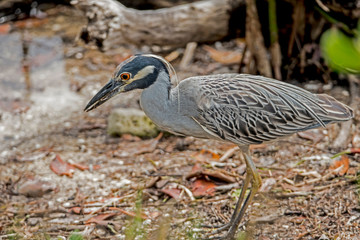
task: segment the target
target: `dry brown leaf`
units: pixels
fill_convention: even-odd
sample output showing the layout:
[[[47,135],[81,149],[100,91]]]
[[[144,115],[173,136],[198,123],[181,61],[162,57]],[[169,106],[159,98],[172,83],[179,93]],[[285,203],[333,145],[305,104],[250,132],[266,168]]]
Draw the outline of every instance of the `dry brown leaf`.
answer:
[[[159,142],[163,135],[163,134],[161,131],[160,133],[155,139],[151,139],[143,142],[140,147],[138,147],[135,151],[130,153],[130,154],[139,155],[145,153],[149,153],[153,152],[156,148]]]
[[[185,179],[189,179],[195,177],[200,178],[207,177],[211,177],[216,179],[217,180],[228,183],[232,183],[236,182],[236,179],[232,176],[229,175],[225,172],[219,170],[203,169],[201,165],[198,163],[196,164],[195,164],[191,171],[185,178]]]
[[[196,163],[193,167],[191,171],[186,177],[186,179],[188,179],[192,177],[197,175],[202,172],[203,169],[200,163]]]
[[[211,58],[216,61],[223,64],[233,64],[240,63],[242,57],[242,53],[234,51],[224,51],[218,50],[206,45],[204,45],[203,48],[209,53]]]
[[[121,140],[122,139],[126,141],[137,142],[141,141],[141,138],[140,137],[129,134],[122,134],[121,136]]]
[[[236,182],[236,180],[233,176],[227,175],[227,173],[226,172],[222,172],[215,170],[206,169],[203,173],[204,175],[215,178],[224,182],[228,183],[232,183]]]
[[[347,155],[342,155],[340,160],[335,160],[331,166],[330,167],[331,170],[337,169],[338,168],[342,166],[343,166],[341,170],[337,173],[339,176],[343,176],[348,171],[349,167],[349,159]]]
[[[82,170],[80,171],[89,170],[90,168],[90,167],[81,163],[71,163],[72,166],[76,168]],[[100,165],[93,165],[92,168],[94,170],[100,169]]]
[[[175,60],[180,56],[180,52],[178,50],[174,50],[176,51],[173,51],[169,54],[166,56],[165,55],[165,59],[169,62],[171,62]]]
[[[306,219],[306,217],[302,216],[298,216],[300,217],[297,217],[293,219],[289,220],[292,222],[296,224],[302,224]]]
[[[106,125],[102,123],[84,123],[86,124],[81,124],[79,127],[79,131],[81,132],[97,129],[105,129],[106,127]]]
[[[82,208],[77,206],[78,207],[73,207],[68,210],[69,214],[70,213],[80,214],[82,210]]]
[[[85,222],[86,226],[87,225],[91,223],[95,223],[99,225],[107,225],[108,223],[108,221],[105,221],[105,220],[110,218],[118,214],[116,213],[104,213],[106,214],[102,214],[92,217],[86,221]]]
[[[226,174],[226,172],[223,172],[215,170],[214,170],[207,169],[202,172],[203,175],[211,177],[224,182],[228,183],[232,183],[236,182],[236,179],[232,176]]]
[[[9,24],[1,24],[0,27],[0,34],[3,35],[7,34],[9,33],[11,29],[11,25]]]
[[[351,175],[355,176],[357,173],[357,169],[353,167],[350,167],[347,172],[347,175]]]
[[[182,194],[181,194],[183,190],[176,188],[170,188],[166,189],[161,189],[160,191],[168,195],[173,198],[177,201],[178,201],[182,198],[181,197]]]
[[[358,153],[359,155],[360,151],[360,148],[351,148],[351,151],[350,149],[351,154],[354,154]]]
[[[235,42],[238,47],[240,47],[244,48],[246,44],[246,42],[245,38],[237,38],[236,37]]]
[[[220,156],[216,153],[210,150],[208,150],[202,149],[201,151],[194,154],[191,156],[193,157],[198,161],[202,162],[207,161],[218,161],[220,158]]]
[[[312,190],[313,188],[313,186],[311,185],[304,185],[300,186],[300,187],[285,183],[282,183],[280,184],[284,191],[286,191],[290,190],[294,192],[308,192]]]
[[[50,169],[58,175],[61,176],[66,175],[64,176],[72,177],[75,167],[68,163],[69,162],[64,162],[58,154],[56,154],[56,156],[54,159],[50,164]]]
[[[149,216],[151,219],[155,219],[158,218],[161,214],[161,212],[155,211],[156,212],[151,212],[150,211]]]
[[[131,211],[127,211],[120,208],[114,207],[109,207],[109,210],[115,210],[120,212],[128,216],[132,217],[136,217],[136,213]],[[140,218],[144,220],[149,219],[149,218],[146,214],[142,213],[141,214]]]
[[[194,196],[194,197],[209,196],[213,196],[216,190],[215,188],[216,186],[213,182],[203,179],[196,179],[192,184],[192,192]]]
[[[161,177],[159,176],[155,176],[157,177],[152,177],[149,179],[147,181],[144,188],[151,188],[155,186],[157,182],[161,180]]]
[[[40,27],[42,25],[46,24],[49,20],[46,18],[42,19],[34,18],[27,18],[29,19],[21,20],[14,22],[14,25],[18,28],[27,28]]]

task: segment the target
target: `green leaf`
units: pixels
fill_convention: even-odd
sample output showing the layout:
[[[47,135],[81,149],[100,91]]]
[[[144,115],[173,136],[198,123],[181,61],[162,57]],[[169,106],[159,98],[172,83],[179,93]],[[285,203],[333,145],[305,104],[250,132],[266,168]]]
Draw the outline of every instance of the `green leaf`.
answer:
[[[83,236],[80,234],[76,233],[72,233],[69,238],[69,240],[83,240]]]
[[[355,38],[350,37],[346,35],[337,28],[331,28],[322,34],[320,42],[320,46],[325,59],[330,67],[334,70],[341,73],[347,73],[360,74],[360,39],[359,35]]]

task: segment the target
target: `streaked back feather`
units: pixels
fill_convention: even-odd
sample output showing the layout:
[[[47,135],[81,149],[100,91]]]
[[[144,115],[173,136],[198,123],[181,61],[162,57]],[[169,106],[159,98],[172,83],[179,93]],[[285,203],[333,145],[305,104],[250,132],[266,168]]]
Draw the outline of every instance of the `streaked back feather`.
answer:
[[[320,126],[324,126],[329,123],[350,120],[353,116],[353,110],[332,97],[324,94],[313,94],[299,87],[283,82],[260,76],[241,74],[222,74],[220,75],[201,76],[185,79],[184,83],[180,83],[180,89],[185,97],[196,96],[196,102],[198,114],[192,117],[203,127],[212,132],[224,140],[228,140],[238,144],[251,144],[274,140],[279,137],[288,135],[293,133]],[[187,96],[186,91],[190,91]]]

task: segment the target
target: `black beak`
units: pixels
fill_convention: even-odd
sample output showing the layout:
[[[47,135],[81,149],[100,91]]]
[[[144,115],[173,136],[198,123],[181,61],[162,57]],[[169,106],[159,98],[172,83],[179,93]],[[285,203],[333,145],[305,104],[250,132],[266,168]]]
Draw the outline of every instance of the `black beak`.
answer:
[[[85,108],[84,111],[88,112],[101,105],[117,94],[123,91],[123,89],[121,87],[125,84],[122,82],[114,81],[112,78],[95,96],[91,99]]]

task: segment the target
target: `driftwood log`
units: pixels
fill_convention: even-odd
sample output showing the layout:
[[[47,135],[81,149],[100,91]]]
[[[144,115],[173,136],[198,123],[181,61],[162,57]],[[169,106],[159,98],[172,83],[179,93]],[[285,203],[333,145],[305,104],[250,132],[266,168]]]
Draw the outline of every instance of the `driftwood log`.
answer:
[[[81,38],[87,42],[94,42],[103,49],[108,49],[125,44],[129,44],[138,46],[145,45],[153,45],[177,47],[186,45],[189,42],[206,42],[219,40],[227,36],[229,29],[229,20],[232,11],[245,3],[245,0],[208,0],[191,3],[168,8],[153,10],[137,10],[129,8],[114,0],[79,0],[73,1],[75,6],[84,12],[88,18],[88,22],[82,31]]]

